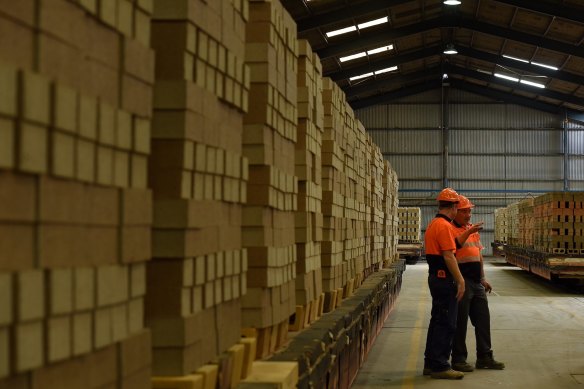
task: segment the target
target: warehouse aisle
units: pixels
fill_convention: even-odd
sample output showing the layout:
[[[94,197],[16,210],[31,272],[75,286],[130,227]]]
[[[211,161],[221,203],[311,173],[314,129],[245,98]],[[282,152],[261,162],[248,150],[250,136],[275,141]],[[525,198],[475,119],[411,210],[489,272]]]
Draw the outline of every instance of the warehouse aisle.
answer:
[[[490,299],[493,345],[496,358],[506,363],[507,369],[502,371],[477,370],[467,374],[462,381],[435,380],[422,375],[424,349],[431,302],[426,282],[427,266],[425,262],[407,266],[402,289],[396,308],[385,324],[352,387],[356,389],[397,388],[550,388],[584,388],[584,295],[571,293],[566,289],[555,285],[494,259],[486,264],[486,274],[494,289]],[[467,344],[469,351],[469,362],[474,365],[475,357],[474,331],[470,329]]]

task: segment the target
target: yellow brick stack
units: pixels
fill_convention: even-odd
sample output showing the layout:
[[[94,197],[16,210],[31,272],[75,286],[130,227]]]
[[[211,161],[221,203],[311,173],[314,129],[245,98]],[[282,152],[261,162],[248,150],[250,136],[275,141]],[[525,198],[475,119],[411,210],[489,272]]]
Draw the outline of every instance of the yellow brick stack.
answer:
[[[509,227],[508,214],[508,208],[499,208],[495,210],[495,242],[502,243],[508,243],[508,231]],[[537,210],[537,204],[534,209],[535,213],[534,225],[536,232],[538,227]],[[536,237],[537,233],[534,237],[534,243],[537,247]]]
[[[345,104],[343,91],[329,78],[323,78],[323,92],[324,126],[322,154],[322,175],[323,197],[322,203],[323,221],[322,261],[323,283],[323,291],[332,292],[343,287],[347,279],[348,265],[344,260],[344,242],[346,238],[346,229],[347,223],[344,216],[346,180],[345,165],[345,151],[346,139],[344,123],[344,112]]]
[[[298,208],[295,217],[297,255],[296,270],[296,304],[305,305],[318,299],[322,292],[321,247],[323,218],[321,206],[322,198],[322,168],[321,155],[323,124],[322,105],[322,66],[319,58],[312,50],[307,41],[299,39],[298,78],[298,141],[296,145],[296,175],[298,179]]]
[[[40,0],[0,5],[0,24],[3,30],[0,48],[0,183],[2,200],[0,206],[0,387],[30,387],[28,381],[46,388],[80,387],[87,388],[148,386],[150,374],[150,332],[144,329],[143,317],[146,261],[150,259],[151,193],[146,188],[149,147],[154,57],[149,45],[151,3],[147,1],[92,2],[88,1]]]
[[[247,197],[248,163],[242,152],[243,115],[247,110],[250,76],[245,60],[245,27],[248,16],[247,1],[217,2],[155,0],[152,28],[152,41],[156,54],[156,80],[154,100],[154,118],[150,180],[154,195],[153,262],[148,266],[147,323],[153,330],[154,374],[158,376],[182,376],[191,373],[236,343],[240,336],[241,324],[241,298],[246,292],[247,252],[242,243],[242,213]]]
[[[581,234],[577,232],[576,227],[582,225],[575,221],[580,219],[582,193],[551,192],[540,196],[534,199],[535,229],[534,236],[535,248],[540,251],[552,253],[567,254],[580,254],[580,249],[584,248],[582,245]]]
[[[509,233],[508,240],[509,244],[515,246],[519,246],[520,239],[519,228],[519,201],[511,204],[507,207],[508,211]]]
[[[399,218],[398,228],[399,240],[405,242],[419,242],[421,237],[421,209],[418,207],[398,207],[398,220]]]
[[[533,248],[534,226],[534,198],[529,198],[524,200],[523,200],[518,203],[518,214],[519,246],[526,248]]]
[[[289,317],[295,310],[295,279],[297,255],[295,241],[295,212],[297,208],[298,183],[295,174],[295,146],[297,138],[297,82],[298,48],[295,23],[279,1],[255,1],[250,3],[250,19],[246,31],[246,61],[251,71],[250,108],[244,119],[243,151],[250,163],[250,179],[248,189],[248,205],[245,209],[243,219],[243,242],[248,251],[249,264],[248,277],[248,293],[243,300],[243,326],[265,329],[287,323]],[[263,355],[266,350],[259,347],[259,354]],[[274,349],[276,345],[272,342],[269,348]]]
[[[370,194],[371,198],[370,207],[370,229],[371,235],[370,239],[371,259],[372,265],[379,263],[385,260],[385,250],[391,247],[386,240],[385,232],[389,226],[385,224],[391,222],[389,208],[384,210],[384,206],[390,206],[384,200],[384,168],[385,166],[383,156],[378,146],[374,144],[371,138],[369,138],[370,156],[369,167],[370,165]],[[386,221],[386,214],[390,216]]]
[[[398,205],[399,201],[398,196],[398,188],[399,184],[397,174],[386,159],[384,162],[383,181],[383,188],[384,192],[383,199],[384,221],[384,230],[383,234],[385,238],[384,259],[383,259],[386,264],[392,262],[398,258],[397,247],[399,237],[398,230]]]

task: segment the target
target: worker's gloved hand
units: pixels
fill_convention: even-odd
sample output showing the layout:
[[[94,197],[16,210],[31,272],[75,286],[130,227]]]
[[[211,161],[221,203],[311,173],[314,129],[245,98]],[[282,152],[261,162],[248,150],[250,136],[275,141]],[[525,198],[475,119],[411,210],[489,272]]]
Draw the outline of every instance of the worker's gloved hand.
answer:
[[[483,229],[483,226],[484,222],[479,222],[475,224],[472,224],[469,229],[472,232],[470,233],[474,233],[478,232]]]
[[[488,293],[491,293],[492,291],[492,287],[488,281],[484,279],[482,280],[481,281],[481,285],[486,289],[484,290]]]

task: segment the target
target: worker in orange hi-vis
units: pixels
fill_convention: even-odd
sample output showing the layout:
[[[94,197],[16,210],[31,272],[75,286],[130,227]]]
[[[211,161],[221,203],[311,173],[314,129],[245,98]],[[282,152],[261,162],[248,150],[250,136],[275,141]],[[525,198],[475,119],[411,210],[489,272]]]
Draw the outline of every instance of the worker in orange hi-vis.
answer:
[[[423,374],[438,379],[460,379],[464,378],[464,373],[452,369],[449,362],[456,325],[458,301],[462,300],[465,290],[465,281],[458,267],[455,255],[456,245],[451,222],[457,213],[458,194],[452,188],[445,188],[439,194],[437,198],[439,209],[438,213],[428,226],[424,235],[426,257],[429,268],[428,283],[432,298],[432,308],[426,343]]]
[[[494,369],[501,370],[505,368],[504,363],[495,360],[491,348],[490,315],[486,293],[491,293],[492,287],[485,277],[482,250],[479,232],[470,233],[472,226],[470,222],[471,214],[474,206],[466,196],[460,195],[457,214],[453,222],[457,244],[456,258],[462,275],[465,281],[465,293],[458,305],[457,327],[453,343],[452,358],[452,369],[462,372],[470,372],[475,369],[467,361],[468,352],[466,345],[466,338],[468,318],[470,317],[471,322],[475,329],[477,360],[475,365],[477,369]]]

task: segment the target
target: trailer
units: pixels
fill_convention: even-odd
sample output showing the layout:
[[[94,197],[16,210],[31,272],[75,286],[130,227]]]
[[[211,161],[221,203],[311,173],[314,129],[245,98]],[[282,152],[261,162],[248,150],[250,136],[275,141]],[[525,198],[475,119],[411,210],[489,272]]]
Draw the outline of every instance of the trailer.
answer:
[[[422,250],[423,246],[421,241],[409,241],[405,242],[403,241],[399,241],[397,247],[397,251],[400,258],[405,259],[406,264],[416,264],[419,260],[422,254]]]
[[[506,262],[519,267],[524,270],[549,280],[559,280],[564,279],[577,280],[580,285],[584,282],[584,257],[569,254],[567,255],[555,253],[542,252],[531,249],[514,246],[504,245],[503,248],[505,254]]]

